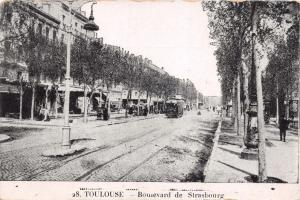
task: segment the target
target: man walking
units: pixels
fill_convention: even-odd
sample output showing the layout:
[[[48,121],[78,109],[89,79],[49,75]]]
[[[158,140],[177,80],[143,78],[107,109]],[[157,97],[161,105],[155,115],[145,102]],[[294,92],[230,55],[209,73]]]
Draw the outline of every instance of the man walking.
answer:
[[[282,117],[279,122],[280,136],[280,141],[284,140],[282,141],[285,142],[286,136],[286,131],[288,128],[289,123],[290,121],[283,117]]]

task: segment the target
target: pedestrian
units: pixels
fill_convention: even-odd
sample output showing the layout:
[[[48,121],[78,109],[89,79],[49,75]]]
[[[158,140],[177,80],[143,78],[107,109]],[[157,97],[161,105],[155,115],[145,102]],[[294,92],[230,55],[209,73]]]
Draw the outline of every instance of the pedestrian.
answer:
[[[49,112],[50,111],[46,108],[44,108],[44,117],[43,121],[50,121]]]
[[[149,106],[145,105],[143,111],[143,115],[146,116],[147,116],[148,112],[148,107]]]
[[[288,126],[290,122],[289,120],[284,117],[282,117],[279,122],[280,136],[280,141],[281,141],[285,142],[286,140],[286,132],[288,128]]]

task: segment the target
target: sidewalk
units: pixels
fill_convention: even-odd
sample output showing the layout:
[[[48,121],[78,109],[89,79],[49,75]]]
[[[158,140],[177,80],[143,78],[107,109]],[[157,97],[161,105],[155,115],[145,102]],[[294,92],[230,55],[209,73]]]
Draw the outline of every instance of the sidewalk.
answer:
[[[123,123],[126,123],[130,121],[135,121],[147,119],[152,118],[157,116],[159,115],[154,114],[150,114],[147,116],[132,116],[128,115],[128,118],[125,118],[125,113],[111,113],[111,115],[110,119],[106,121],[104,120],[97,120],[97,116],[88,116],[88,122],[86,123],[83,122],[83,116],[75,115],[70,115],[70,120],[72,120],[72,122],[68,124],[72,127],[82,127],[91,128],[104,126]],[[54,128],[54,129],[63,127],[64,123],[64,119],[60,117],[58,118],[54,118],[49,121],[39,121],[26,119],[22,120],[10,118],[0,118],[0,124],[2,125],[17,126],[22,126],[49,128]]]
[[[237,136],[233,130],[229,118],[223,118],[220,133],[216,133],[216,138],[219,138],[214,148],[205,172],[205,182],[210,183],[244,183],[251,182],[249,178],[250,176],[258,174],[258,160],[249,160],[241,159],[240,156],[243,149],[243,140],[242,136]],[[298,137],[296,129],[288,130],[286,138],[287,142],[283,142],[279,140],[279,129],[273,124],[265,125],[266,135],[266,157],[267,173],[268,177],[278,178],[285,182],[292,183],[297,183],[298,165]]]

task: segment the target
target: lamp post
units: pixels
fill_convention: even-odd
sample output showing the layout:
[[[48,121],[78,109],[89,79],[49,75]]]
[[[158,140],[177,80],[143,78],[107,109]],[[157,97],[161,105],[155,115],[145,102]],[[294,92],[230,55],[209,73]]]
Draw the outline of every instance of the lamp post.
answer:
[[[83,4],[90,2],[94,2],[93,3],[91,7],[91,16],[89,17],[89,21],[84,25],[84,29],[94,31],[99,30],[99,27],[94,23],[93,10],[93,5],[97,3],[94,1],[88,0],[84,1],[76,0],[78,1],[72,0],[74,1],[69,1],[69,14],[70,24],[67,31],[67,54],[66,65],[65,86],[64,108],[64,125],[62,129],[62,147],[65,148],[71,148],[70,137],[71,128],[69,124],[69,116],[70,94],[70,78],[71,80],[70,73],[71,49],[72,31],[72,9],[76,10],[80,8]]]

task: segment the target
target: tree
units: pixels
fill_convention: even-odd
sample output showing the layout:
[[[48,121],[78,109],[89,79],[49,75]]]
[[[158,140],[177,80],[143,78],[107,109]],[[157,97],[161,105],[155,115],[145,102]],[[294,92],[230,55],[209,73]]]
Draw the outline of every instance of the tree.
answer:
[[[144,91],[145,91],[143,86],[145,85],[143,83],[145,80],[147,68],[147,65],[142,58],[143,57],[139,57],[137,61],[137,65],[135,69],[135,82],[136,88],[138,91],[138,103],[137,101],[138,107],[138,111],[137,109],[138,115],[140,112],[140,98],[143,92]]]
[[[258,104],[258,125],[259,147],[259,181],[266,181],[265,153],[264,124],[263,98],[262,81],[262,72],[264,69],[260,61],[273,49],[275,38],[285,34],[284,26],[285,16],[288,12],[288,6],[296,3],[290,2],[243,2],[239,3],[229,2],[213,2],[205,1],[203,4],[204,9],[208,10],[210,35],[217,47],[215,54],[217,59],[217,63],[223,94],[229,98],[236,90],[238,95],[232,98],[233,102],[236,98],[238,105],[241,98],[239,95],[240,88],[243,84],[244,106],[244,112],[249,109],[249,102],[255,100]],[[237,109],[238,114],[237,118],[240,118],[240,105]],[[244,81],[240,81],[241,75]],[[253,48],[246,48],[250,46]],[[241,68],[243,73],[241,74]],[[255,84],[255,88],[252,87]]]
[[[47,44],[47,40],[42,34],[42,30],[40,25],[39,30],[35,30],[35,26],[33,22],[32,22],[29,28],[27,39],[23,44],[23,50],[25,57],[25,61],[28,66],[28,72],[29,76],[30,84],[32,88],[32,93],[31,114],[31,120],[35,119],[34,118],[35,97],[36,87],[40,80],[40,77],[43,71],[43,67],[42,67],[44,63],[43,59],[45,55],[45,51]]]
[[[57,112],[58,92],[58,84],[63,78],[63,74],[65,74],[65,67],[66,49],[65,45],[61,42],[56,41],[58,40],[54,40],[50,42],[48,42],[48,47],[46,50],[43,67],[43,73],[44,77],[50,80],[53,86],[55,94],[53,96],[52,94],[54,101],[54,107],[55,117],[57,117]],[[48,92],[46,89],[46,103],[47,101]]]
[[[218,48],[215,53],[217,60],[218,72],[220,76],[224,99],[231,99],[230,96],[235,95],[232,99],[233,107],[236,112],[233,117],[238,136],[240,134],[241,108],[240,102],[241,98],[240,91],[241,86],[240,82],[241,76],[242,54],[243,48],[245,45],[245,37],[249,27],[249,3],[220,2],[213,2],[205,1],[203,4],[204,9],[208,11],[210,32],[211,38],[215,40],[214,44],[218,46]],[[245,91],[244,94],[248,94]]]
[[[148,67],[144,74],[142,84],[141,86],[144,91],[146,91],[147,97],[147,102],[148,112],[149,110],[150,104],[152,97],[156,90],[156,77],[158,76],[158,72]]]
[[[276,35],[275,30],[283,24],[284,15],[289,13],[288,6],[295,3],[285,2],[280,2],[276,3],[272,2],[253,2],[251,7],[252,19],[253,42],[254,48],[254,62],[256,73],[256,88],[257,92],[258,114],[258,125],[259,147],[259,157],[258,155],[259,163],[259,181],[262,182],[267,180],[267,176],[265,156],[265,136],[264,131],[263,98],[262,83],[261,79],[262,75],[262,66],[259,61],[261,58],[261,45],[265,47],[267,46],[265,42],[270,38],[274,39],[272,36]],[[282,34],[285,34],[284,30]]]
[[[4,56],[3,66],[11,62],[15,63],[24,61],[23,43],[27,41],[28,37],[29,30],[30,24],[30,16],[28,12],[26,12],[26,8],[22,2],[14,1],[7,1],[0,4],[0,33],[1,31],[0,38],[0,50],[3,50]],[[19,119],[23,119],[23,96],[26,84],[26,80],[23,78],[24,74],[24,70],[18,70],[17,74],[19,85],[20,102],[19,109]]]
[[[121,61],[122,69],[121,67],[122,80],[122,84],[126,86],[128,91],[125,108],[125,117],[129,116],[128,115],[128,103],[130,97],[131,99],[131,92],[135,85],[135,76],[136,78],[135,70],[137,61],[136,57],[132,54],[129,54],[129,52],[127,52],[121,57]]]
[[[122,77],[121,70],[122,72],[121,54],[120,49],[113,48],[109,47],[106,47],[101,53],[101,59],[104,63],[103,72],[102,78],[107,88],[107,104],[108,112],[110,112],[110,100],[109,95],[110,97],[110,91],[112,87],[117,85],[121,83],[122,79]]]
[[[91,41],[89,44],[87,40],[77,37],[72,47],[71,58],[72,56],[71,63],[71,74],[73,78],[79,82],[79,84],[83,84],[84,90],[84,121],[86,124],[87,120],[88,110],[88,105],[91,99],[96,88],[96,84],[102,76],[102,70],[103,64],[101,61],[101,54],[102,44],[98,41]],[[90,90],[90,94],[89,102],[85,102],[87,101],[88,86]]]

